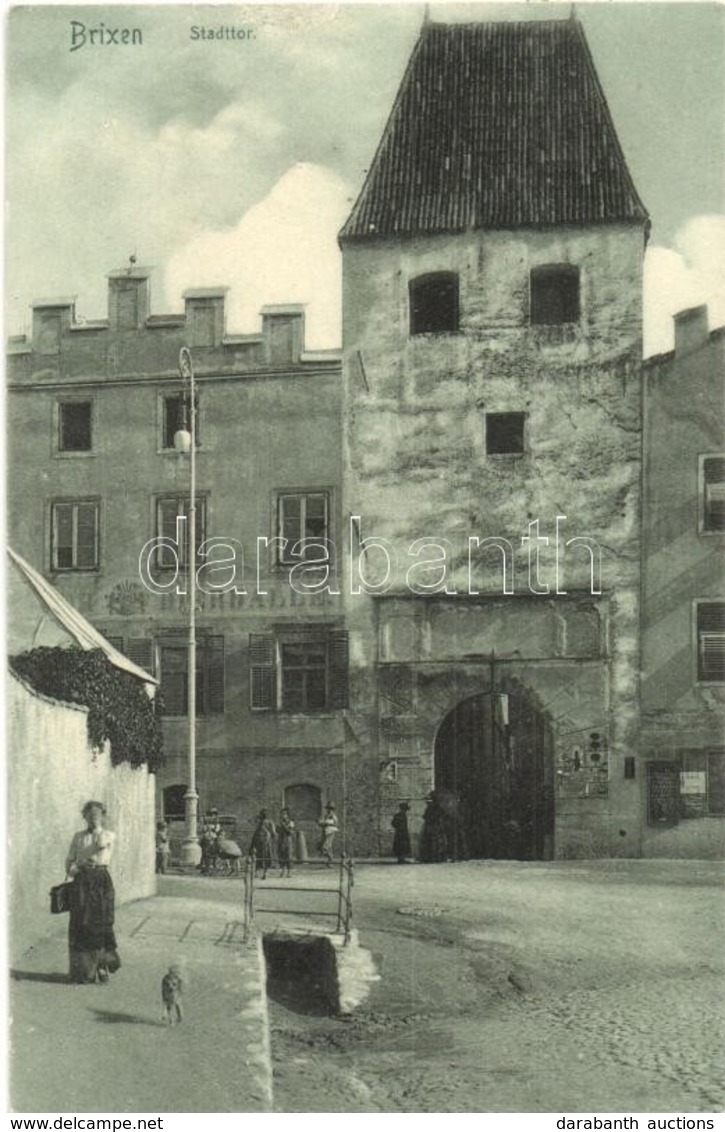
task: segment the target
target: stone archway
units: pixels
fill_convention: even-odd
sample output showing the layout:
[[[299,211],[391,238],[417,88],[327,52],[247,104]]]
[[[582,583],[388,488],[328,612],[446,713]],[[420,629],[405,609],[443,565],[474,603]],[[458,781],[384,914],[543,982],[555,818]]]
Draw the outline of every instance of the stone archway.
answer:
[[[500,692],[478,694],[462,700],[444,717],[436,735],[434,751],[434,784],[448,815],[450,855],[458,857],[533,860],[549,859],[553,854],[554,812],[554,737],[549,717],[540,708],[537,697],[518,682],[513,682]]]

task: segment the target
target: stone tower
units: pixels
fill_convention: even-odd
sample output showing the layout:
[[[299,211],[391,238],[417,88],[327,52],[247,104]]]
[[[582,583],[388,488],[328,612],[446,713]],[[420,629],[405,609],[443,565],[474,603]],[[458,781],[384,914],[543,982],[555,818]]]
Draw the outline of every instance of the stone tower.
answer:
[[[580,23],[572,20],[423,25],[362,191],[339,237],[343,253],[344,513],[350,521],[345,576],[351,651],[349,816],[361,848],[374,849],[370,809],[377,813],[377,849],[387,853],[391,815],[401,799],[412,802],[412,833],[418,834],[427,793],[435,787],[448,817],[449,856],[535,858],[616,853],[638,856],[640,809],[635,753],[638,666],[642,277],[648,215],[635,190]]]

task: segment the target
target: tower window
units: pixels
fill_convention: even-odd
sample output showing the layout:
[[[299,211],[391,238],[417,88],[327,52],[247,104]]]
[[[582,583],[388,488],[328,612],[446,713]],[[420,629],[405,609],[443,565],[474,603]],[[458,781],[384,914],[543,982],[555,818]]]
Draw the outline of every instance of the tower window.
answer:
[[[579,267],[561,264],[540,266],[531,269],[530,284],[531,297],[530,320],[533,325],[555,325],[578,322],[580,318],[580,278]]]
[[[507,413],[486,413],[486,455],[522,455],[524,451],[524,430],[525,414],[518,412]]]
[[[459,279],[455,273],[444,272],[419,276],[409,282],[410,334],[457,332],[459,328]]]

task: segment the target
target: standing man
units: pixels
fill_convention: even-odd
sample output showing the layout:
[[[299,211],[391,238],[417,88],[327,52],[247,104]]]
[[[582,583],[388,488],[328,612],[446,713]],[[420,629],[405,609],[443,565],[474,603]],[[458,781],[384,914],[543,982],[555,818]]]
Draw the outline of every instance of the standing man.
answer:
[[[321,829],[321,838],[319,850],[325,860],[325,864],[328,868],[332,866],[332,850],[334,838],[339,828],[338,819],[335,810],[334,804],[330,802],[326,807],[325,815],[320,819],[318,823]]]
[[[405,864],[411,853],[411,848],[407,817],[410,807],[408,802],[401,802],[398,810],[393,816],[391,824],[394,831],[392,852],[399,864]]]

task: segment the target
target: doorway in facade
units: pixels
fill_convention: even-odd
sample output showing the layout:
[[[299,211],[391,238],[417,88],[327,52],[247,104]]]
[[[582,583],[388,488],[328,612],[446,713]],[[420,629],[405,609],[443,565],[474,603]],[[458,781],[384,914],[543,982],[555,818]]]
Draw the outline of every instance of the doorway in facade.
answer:
[[[464,700],[443,719],[435,742],[435,788],[448,817],[450,857],[531,860],[549,859],[553,854],[554,811],[553,732],[548,718],[537,705],[533,694],[518,685],[504,694],[483,694]]]

